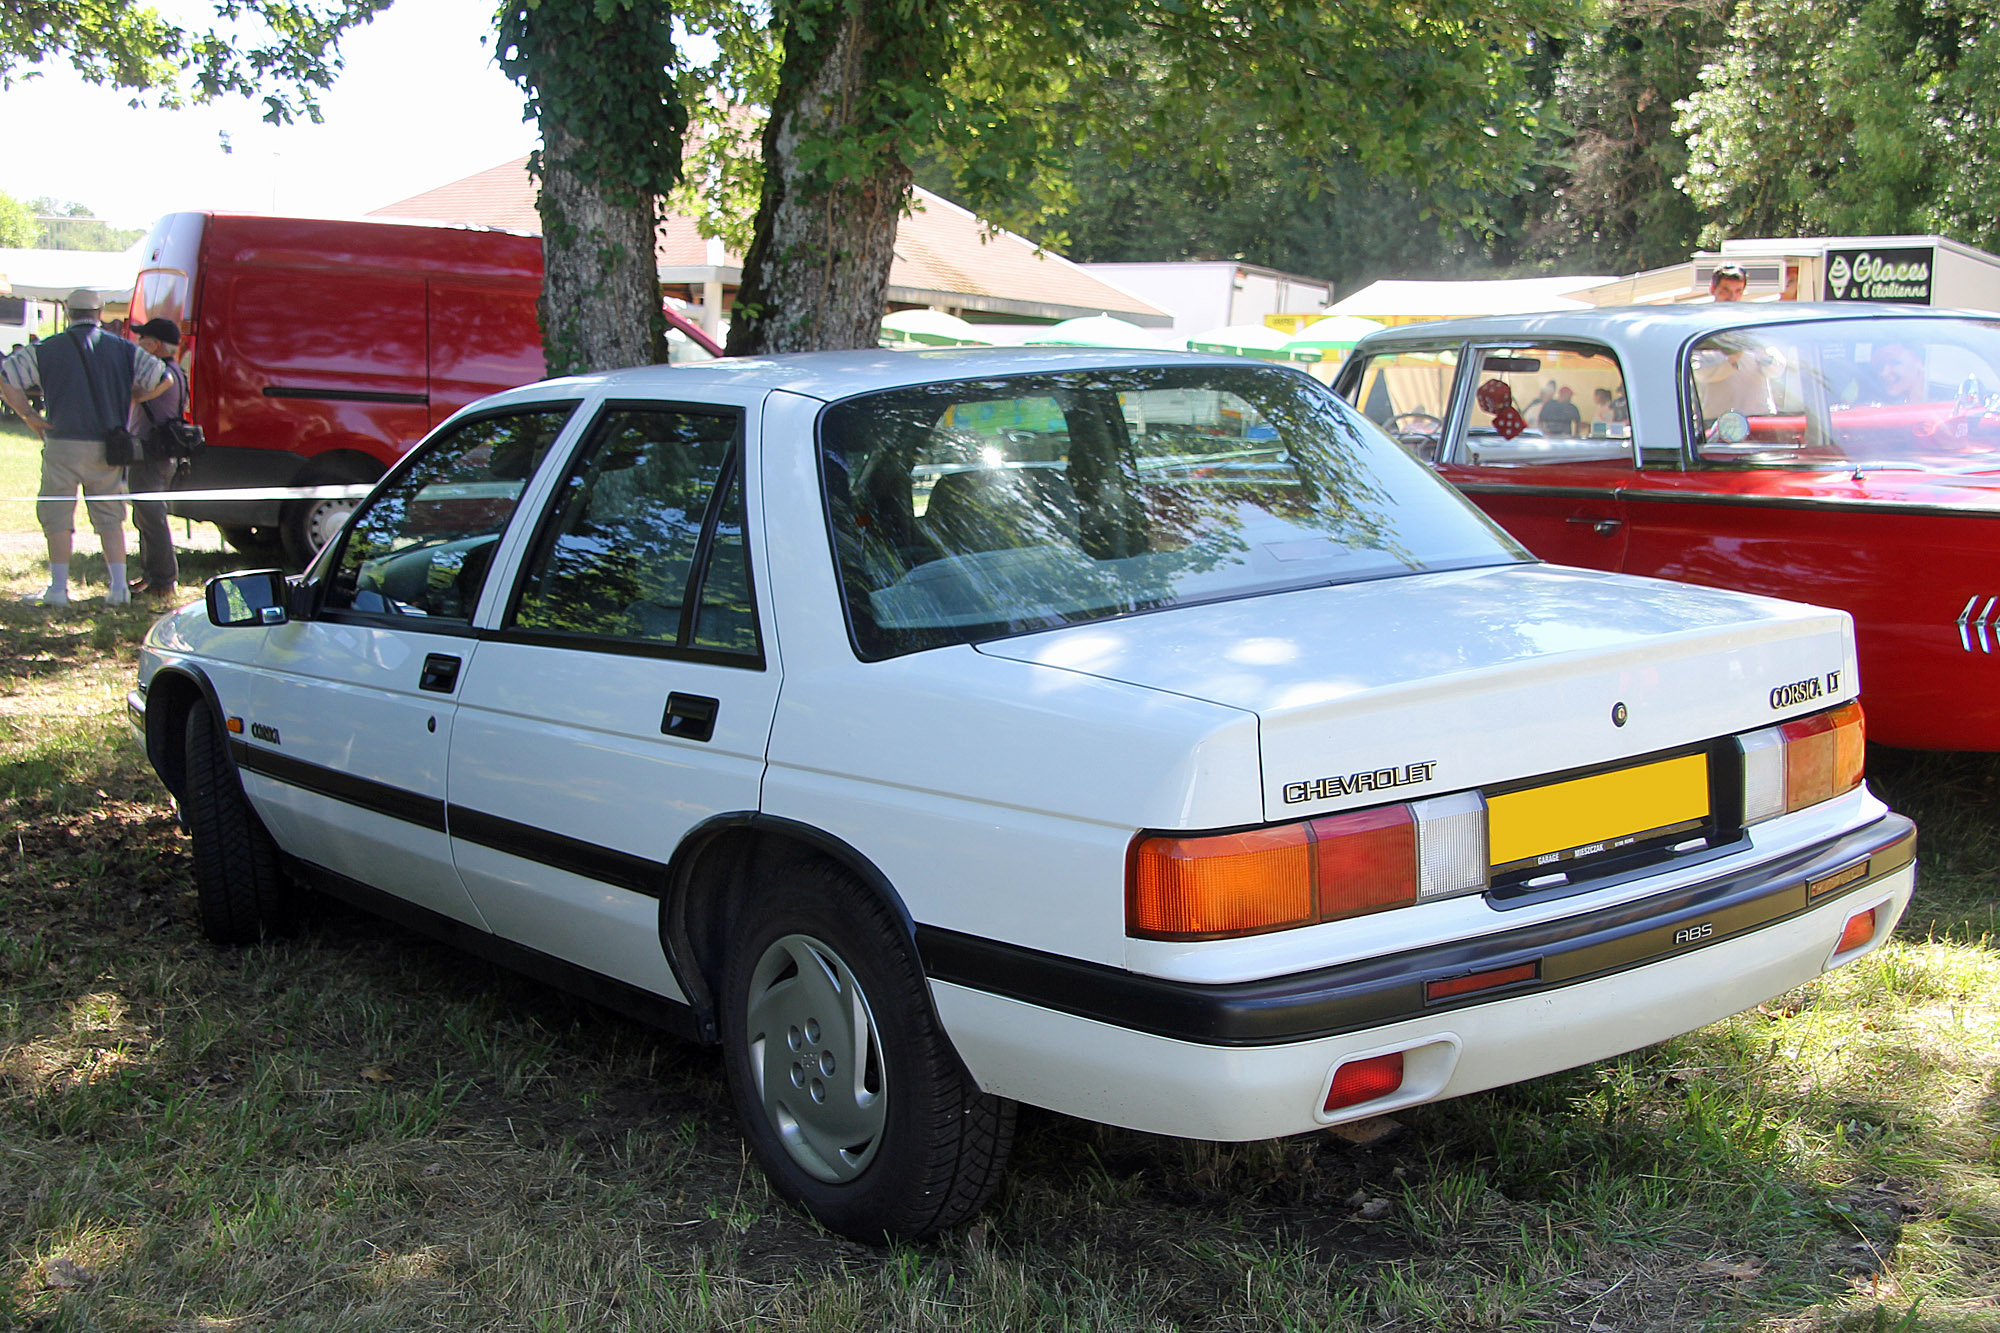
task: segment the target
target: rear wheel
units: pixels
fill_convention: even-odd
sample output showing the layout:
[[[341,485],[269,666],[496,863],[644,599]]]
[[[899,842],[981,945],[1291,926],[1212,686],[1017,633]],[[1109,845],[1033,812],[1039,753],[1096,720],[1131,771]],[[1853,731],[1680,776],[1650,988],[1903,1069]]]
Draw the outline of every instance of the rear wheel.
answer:
[[[359,503],[359,498],[319,497],[284,502],[281,509],[279,532],[286,567],[301,571],[327,542],[335,537]],[[300,486],[326,486],[371,484],[381,476],[381,468],[357,457],[338,457],[315,463],[309,472],[298,480]]]
[[[282,553],[282,546],[277,529],[273,527],[231,524],[219,525],[218,529],[223,539],[233,549],[245,555],[270,558],[275,561]]]
[[[191,836],[200,923],[205,934],[217,944],[243,944],[290,931],[297,917],[297,891],[282,870],[277,847],[245,796],[228,755],[224,736],[209,708],[199,705],[190,710],[185,729],[186,779],[183,813]]]
[[[927,985],[903,926],[877,896],[847,872],[821,860],[798,861],[743,910],[728,951],[723,984],[722,1025],[728,1081],[750,1144],[777,1190],[836,1232],[869,1242],[925,1237],[969,1219],[984,1205],[1001,1177],[1013,1134],[1014,1104],[981,1092],[967,1077],[930,1009]]]

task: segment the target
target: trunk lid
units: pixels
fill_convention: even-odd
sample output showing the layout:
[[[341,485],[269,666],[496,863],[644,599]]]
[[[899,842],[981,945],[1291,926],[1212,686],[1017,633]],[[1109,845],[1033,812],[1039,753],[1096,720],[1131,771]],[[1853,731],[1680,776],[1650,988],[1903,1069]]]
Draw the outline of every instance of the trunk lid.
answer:
[[[1543,564],[1410,576],[1195,606],[981,644],[980,652],[1212,701],[1258,715],[1264,816],[1271,821],[1402,799],[1414,799],[1618,763],[1818,711],[1856,692],[1851,626],[1845,612],[1660,581]]]

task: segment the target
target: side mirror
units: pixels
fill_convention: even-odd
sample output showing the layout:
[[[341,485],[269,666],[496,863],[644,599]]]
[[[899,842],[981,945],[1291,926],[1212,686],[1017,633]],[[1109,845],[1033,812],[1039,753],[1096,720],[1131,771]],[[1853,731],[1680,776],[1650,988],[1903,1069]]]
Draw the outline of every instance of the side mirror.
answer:
[[[205,586],[208,621],[219,627],[282,625],[288,621],[288,585],[282,570],[254,570],[228,573],[211,578]]]

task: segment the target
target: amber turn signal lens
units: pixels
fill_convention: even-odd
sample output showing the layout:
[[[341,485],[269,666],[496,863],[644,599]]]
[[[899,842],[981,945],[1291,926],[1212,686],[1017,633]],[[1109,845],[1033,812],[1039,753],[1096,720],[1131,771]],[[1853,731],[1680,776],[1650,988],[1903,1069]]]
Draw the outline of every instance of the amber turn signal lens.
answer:
[[[1786,810],[1795,811],[1845,793],[1860,785],[1864,774],[1865,724],[1860,703],[1852,701],[1825,713],[1785,723],[1778,729],[1784,741]]]
[[[1185,838],[1149,837],[1137,841],[1129,856],[1127,903],[1128,931],[1139,937],[1182,940],[1223,938],[1307,924],[1314,919],[1312,839],[1306,824],[1295,824],[1238,833]]]
[[[1844,953],[1865,945],[1875,935],[1876,921],[1876,909],[1871,908],[1851,918],[1847,923],[1835,951],[1837,953]]]

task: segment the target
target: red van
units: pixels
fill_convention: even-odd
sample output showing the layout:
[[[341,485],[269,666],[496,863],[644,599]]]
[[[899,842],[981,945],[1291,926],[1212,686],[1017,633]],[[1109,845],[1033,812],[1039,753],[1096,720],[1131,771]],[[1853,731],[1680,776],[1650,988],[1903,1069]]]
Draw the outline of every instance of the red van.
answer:
[[[464,404],[496,391],[541,379],[546,373],[536,304],[543,273],[541,242],[534,236],[450,226],[190,212],[163,216],[145,241],[129,317],[134,325],[159,315],[174,319],[183,329],[181,360],[191,376],[192,414],[208,443],[180,487],[192,490],[294,487],[372,482],[435,425]],[[286,561],[299,567],[344,520],[355,501],[342,498],[254,498],[175,501],[174,514],[216,524],[230,544],[249,551],[281,544]]]

